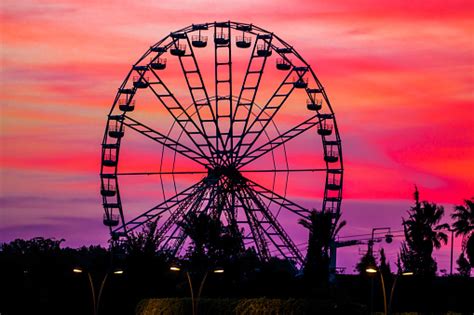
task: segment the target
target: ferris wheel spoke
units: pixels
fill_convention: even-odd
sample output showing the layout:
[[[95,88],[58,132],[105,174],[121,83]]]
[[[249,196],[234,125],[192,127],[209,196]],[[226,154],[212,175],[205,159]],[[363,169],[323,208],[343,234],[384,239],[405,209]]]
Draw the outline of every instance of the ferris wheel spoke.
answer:
[[[226,147],[226,140],[230,135],[232,126],[231,122],[233,113],[232,71],[231,26],[229,22],[219,22],[214,24],[214,64],[215,86],[215,114],[216,112],[215,123],[216,135],[217,159],[221,161],[221,164],[226,164],[231,157],[228,155],[232,153],[232,148]]]
[[[167,110],[193,143],[201,154],[205,156],[210,156],[212,161],[212,156],[216,149],[205,135],[203,130],[199,127],[190,115],[168,88],[152,68],[151,72],[154,76],[157,82],[150,82],[149,88],[160,102]],[[162,91],[160,92],[153,87],[154,83],[160,86]]]
[[[235,193],[236,199],[239,201],[246,218],[246,223],[250,230],[250,234],[244,236],[244,242],[247,240],[251,240],[255,245],[259,256],[266,260],[270,259],[270,254],[267,242],[266,242],[263,229],[256,216],[256,215],[252,209],[252,202],[250,198],[238,189]],[[242,224],[245,222],[241,221],[238,223]]]
[[[267,237],[283,257],[290,259],[292,259],[301,265],[304,260],[303,256],[297,247],[275,217],[256,192],[256,191],[247,186],[243,188],[254,204],[252,211],[255,214],[260,214],[260,218],[258,222]]]
[[[325,168],[311,168],[307,169],[259,169],[251,170],[253,169],[245,170],[240,169],[239,172],[242,173],[283,173],[302,172],[325,172],[328,170]]]
[[[189,187],[164,201],[156,206],[136,217],[122,226],[112,231],[112,233],[116,233],[122,231],[126,231],[130,232],[154,219],[159,218],[163,213],[168,212],[172,212],[185,202],[190,199],[202,189],[206,186],[203,180],[202,180],[197,183]]]
[[[286,198],[278,194],[271,190],[266,188],[247,178],[245,178],[248,187],[252,189],[255,193],[264,198],[299,216],[305,218],[306,218],[309,213],[309,210]]]
[[[255,144],[258,139],[273,119],[276,114],[283,105],[295,88],[295,82],[292,75],[296,72],[299,81],[305,75],[308,70],[308,67],[294,67],[287,75],[273,94],[257,115],[248,128],[243,132],[235,150],[237,155],[236,159],[239,160],[242,156],[246,156],[247,154]],[[242,149],[243,153],[239,154]]]
[[[161,226],[157,233],[157,237],[159,238],[160,242],[163,242],[163,248],[168,247],[168,243],[172,240],[176,240],[179,245],[182,241],[181,242],[182,235],[175,236],[177,232],[180,228],[177,223],[183,220],[184,217],[195,210],[202,202],[202,198],[205,193],[205,189],[201,189],[196,192],[193,197],[188,199],[179,206],[177,210],[172,213],[168,218]],[[167,233],[174,227],[174,229],[172,233],[166,237]]]
[[[167,230],[162,233],[162,237],[167,232],[174,226],[174,230],[172,232],[164,241],[162,248],[172,250],[172,252],[177,253],[183,244],[188,235],[187,236],[182,228],[181,228],[179,223],[185,224],[186,220],[192,213],[205,212],[211,207],[211,203],[213,199],[215,190],[210,189],[213,185],[208,182],[209,181],[204,181],[205,185],[204,189],[201,189],[199,194],[195,195],[195,197],[187,203],[186,207],[181,211],[179,213],[175,212],[173,218],[169,218],[166,224]],[[174,241],[174,245],[169,245],[170,241]],[[178,233],[178,236],[175,236],[180,229],[182,231]]]
[[[272,151],[278,147],[288,142],[303,133],[320,124],[322,120],[318,119],[318,115],[314,115],[308,119],[279,135],[247,153],[247,154],[242,156],[237,162],[238,167],[242,167],[250,163],[264,155]]]
[[[207,157],[193,149],[185,145],[181,142],[175,140],[151,128],[128,116],[124,116],[123,124],[133,130],[149,138],[174,151],[206,167],[211,164],[211,160]]]
[[[208,174],[208,171],[195,171],[189,170],[191,171],[160,171],[152,172],[154,171],[134,172],[119,172],[115,175],[120,176],[137,176],[144,175],[148,176],[153,175],[182,175],[203,174]]]
[[[179,35],[183,36],[184,34],[190,53],[179,55],[179,62],[194,106],[196,110],[196,112],[201,128],[206,139],[211,139],[211,140],[219,138],[219,134],[216,131],[213,135],[211,128],[216,126],[216,116],[211,104],[209,96],[196,58],[192,44],[187,33],[180,33]],[[175,39],[173,42],[174,48],[179,48],[179,39]],[[199,40],[199,41],[204,43],[201,34]]]
[[[182,248],[187,237],[186,233],[178,226],[175,226],[173,230],[169,235],[169,236],[164,238],[162,244],[160,244],[160,248],[159,249],[166,252],[169,252],[171,258],[172,257],[176,257]]]
[[[232,117],[231,122],[230,134],[226,141],[226,145],[229,144],[232,149],[234,146],[234,138],[240,138],[241,134],[234,136],[233,128],[244,130],[247,128],[248,122],[251,114],[257,91],[259,87],[263,73],[270,50],[270,47],[273,37],[272,33],[265,36],[261,35],[256,38],[248,64],[239,95],[236,104],[235,110]],[[235,156],[231,158],[234,160]]]

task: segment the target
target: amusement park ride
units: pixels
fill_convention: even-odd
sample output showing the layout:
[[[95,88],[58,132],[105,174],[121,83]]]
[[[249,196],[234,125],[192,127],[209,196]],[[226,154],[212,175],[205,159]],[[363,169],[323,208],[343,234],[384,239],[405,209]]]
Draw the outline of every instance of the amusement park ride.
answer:
[[[177,255],[181,253],[188,237],[179,226],[192,213],[198,214],[203,212],[222,221],[223,225],[241,234],[245,247],[254,247],[260,258],[267,260],[272,255],[293,260],[298,267],[302,265],[304,256],[288,232],[298,226],[295,220],[307,217],[312,207],[334,213],[336,219],[341,210],[343,171],[341,143],[334,113],[324,88],[311,67],[294,48],[276,35],[252,24],[227,21],[191,25],[171,33],[149,48],[134,65],[119,88],[109,114],[102,143],[101,177],[101,192],[105,214],[102,222],[109,227],[113,240],[123,239],[149,222],[156,221],[161,247]],[[156,162],[161,171],[148,170],[129,172],[121,168],[125,151],[134,148],[126,143],[132,133],[149,140],[149,147],[164,151],[187,160],[196,167],[192,170],[178,170],[172,162],[169,172],[162,169],[164,158]],[[133,176],[137,178],[148,175],[171,176],[174,184],[152,207],[138,213],[130,210],[124,203],[123,178]],[[319,148],[317,157],[313,163],[317,168],[281,168],[275,167],[276,150],[283,152],[283,159],[287,161],[292,153],[284,148],[296,138],[304,139],[304,146]],[[322,180],[313,179],[305,185],[321,187],[321,194],[310,197],[312,206],[302,205],[301,198],[292,200],[287,195],[289,177],[300,174],[319,175]],[[159,106],[163,115],[155,118],[156,126],[144,123],[138,113],[148,106]],[[234,62],[243,55],[248,57],[242,76],[237,80]],[[276,118],[286,108],[294,109],[294,116],[283,124],[277,122]],[[275,190],[276,174],[286,175],[286,184],[282,192]],[[155,104],[141,104],[141,96],[145,92],[153,96]],[[258,182],[259,174],[272,174],[273,182],[269,184]],[[270,86],[273,92],[257,105],[257,96]],[[185,84],[172,88],[172,76],[179,74]],[[190,174],[201,176],[193,185],[181,179]],[[187,104],[184,94],[192,101]],[[164,128],[166,120],[169,124],[169,129]],[[292,214],[294,219],[289,220],[287,214]],[[273,74],[264,75],[268,70]]]

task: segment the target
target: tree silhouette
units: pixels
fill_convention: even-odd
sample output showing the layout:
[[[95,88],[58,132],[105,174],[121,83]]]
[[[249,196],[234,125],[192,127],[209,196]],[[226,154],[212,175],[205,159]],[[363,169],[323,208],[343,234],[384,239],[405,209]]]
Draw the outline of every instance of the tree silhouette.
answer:
[[[156,286],[157,283],[164,283],[169,269],[169,264],[170,258],[167,252],[159,251],[161,241],[158,236],[157,221],[151,221],[144,227],[142,231],[134,233],[129,233],[129,236],[122,246],[113,248],[114,253],[124,252],[127,274],[128,284],[131,289],[131,297],[138,300],[140,297],[155,296],[164,293],[164,286]]]
[[[214,265],[226,263],[241,256],[244,250],[242,235],[240,231],[235,227],[229,226],[223,226],[220,220],[209,215],[204,212],[198,214],[194,213],[189,214],[179,224],[183,231],[191,240],[191,244],[188,250],[187,255],[192,266],[198,268],[205,268],[210,264]]]
[[[390,278],[392,273],[391,274],[391,269],[390,265],[387,261],[384,249],[382,247],[379,252],[380,254],[380,260],[379,269],[380,271],[383,275],[386,280]]]
[[[215,257],[217,251],[219,240],[222,230],[222,225],[220,220],[215,219],[203,212],[197,214],[193,212],[187,215],[184,220],[179,223],[178,224],[186,235],[188,235],[192,243],[188,251],[188,255],[193,259],[201,259]]]
[[[308,248],[304,268],[305,279],[311,283],[318,284],[323,286],[327,285],[329,274],[329,249],[336,236],[342,228],[346,225],[346,221],[339,222],[341,215],[333,213],[324,209],[320,211],[313,209],[307,219],[301,219],[297,222],[309,230]]]
[[[130,233],[127,239],[124,244],[125,246],[125,250],[128,255],[143,255],[152,256],[157,255],[160,244],[160,240],[158,236],[157,229],[157,221],[152,221],[145,225],[142,231],[135,233]]]
[[[415,187],[414,197],[415,201],[415,205],[408,211],[409,219],[402,218],[404,227],[405,241],[402,243],[400,255],[405,270],[413,271],[417,275],[434,276],[437,269],[436,261],[432,257],[433,249],[439,249],[443,243],[447,243],[447,235],[440,230],[449,228],[449,224],[439,224],[444,215],[444,207],[425,201],[420,202],[418,189]]]
[[[460,253],[459,257],[456,262],[458,266],[457,269],[460,275],[462,276],[469,277],[471,272],[471,266],[468,260],[465,258],[464,253]]]
[[[466,253],[471,267],[474,267],[474,197],[469,200],[465,200],[463,205],[455,206],[454,211],[455,211],[451,216],[455,221],[452,225],[456,236],[462,235],[463,237],[462,247],[464,252]]]
[[[373,254],[369,249],[361,258],[359,262],[356,264],[355,269],[360,275],[364,275],[366,274],[366,270],[368,266],[376,266],[377,264],[376,260]]]

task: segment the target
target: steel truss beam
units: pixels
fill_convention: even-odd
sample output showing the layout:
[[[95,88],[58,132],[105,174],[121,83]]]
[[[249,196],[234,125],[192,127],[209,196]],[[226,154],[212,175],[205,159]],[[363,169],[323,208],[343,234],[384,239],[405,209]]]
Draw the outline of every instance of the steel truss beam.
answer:
[[[226,148],[226,142],[224,139],[230,136],[232,127],[231,123],[233,111],[232,90],[232,55],[231,42],[232,44],[230,23],[225,22],[220,24],[220,26],[214,24],[214,35],[215,63],[214,67],[215,73],[215,97],[216,119],[215,123],[216,127],[216,132],[220,138],[216,140],[217,149],[216,153],[218,160],[225,164],[228,158],[228,148]],[[218,38],[224,39],[219,43]],[[221,33],[217,33],[219,28]],[[219,54],[220,50],[224,53]]]
[[[242,158],[245,157],[255,144],[270,122],[288,98],[295,88],[292,76],[296,71],[298,79],[302,79],[308,70],[306,68],[299,70],[294,70],[297,68],[293,68],[287,75],[264,106],[260,111],[247,129],[243,133],[235,149],[237,153],[236,164],[239,164]],[[244,141],[251,136],[254,137],[246,142]],[[241,155],[240,152],[243,148],[243,152]]]
[[[214,139],[217,141],[220,137],[217,129],[214,135],[208,133],[209,128],[206,128],[206,124],[210,123],[215,124],[216,122],[216,117],[213,108],[212,108],[207,90],[203,80],[201,72],[194,53],[193,46],[189,38],[188,33],[186,33],[186,37],[187,45],[189,48],[190,53],[178,57],[186,82],[190,94],[198,117],[203,135],[208,139]],[[179,39],[173,39],[173,45],[178,48]],[[211,155],[215,154],[216,148],[213,147],[211,151]],[[192,76],[197,76],[198,80],[197,85]],[[209,115],[210,112],[210,117],[204,117]],[[220,139],[222,144],[223,144],[222,139]],[[217,142],[216,145],[218,149]]]
[[[182,201],[182,206],[178,207],[176,211],[174,211],[160,227],[158,230],[157,234],[159,241],[163,241],[166,233],[168,233],[172,226],[177,222],[183,217],[189,213],[190,209],[196,208],[195,204],[199,205],[202,203],[203,197],[206,193],[207,185],[201,188],[203,189],[198,189],[194,195],[183,202]],[[188,212],[185,211],[188,210]]]
[[[255,206],[248,210],[256,217],[257,223],[259,225],[266,236],[279,251],[282,256],[288,259],[291,259],[300,264],[303,264],[303,257],[296,246],[283,228],[278,222],[275,216],[271,212],[271,211],[258,196],[250,186],[244,185],[242,190],[248,197]]]
[[[218,207],[216,203],[218,196],[219,184],[210,182],[208,177],[202,180],[205,186],[191,201],[187,203],[186,207],[173,213],[162,226],[167,227],[160,231],[158,235],[163,241],[162,249],[170,250],[175,253],[179,252],[187,236],[187,235],[183,233],[178,224],[179,221],[184,222],[191,213],[197,213],[202,212],[209,213],[211,217],[218,219],[220,214],[217,213]],[[165,234],[168,233],[172,226],[174,226],[172,233],[166,236]],[[174,243],[170,242],[174,241]]]
[[[161,248],[163,249],[170,250],[175,253],[179,252],[187,236],[177,223],[181,221],[182,223],[186,218],[186,217],[200,209],[204,200],[207,189],[203,189],[197,197],[193,199],[192,203],[188,203],[189,207],[186,208],[189,210],[184,209],[178,214],[169,217],[167,221],[163,225],[167,225],[169,228],[160,232],[158,236],[163,242]],[[174,226],[174,230],[165,239],[165,235],[169,230],[169,229]],[[174,244],[169,244],[174,240]],[[209,186],[205,187],[209,189]],[[179,234],[176,236],[174,235]]]
[[[249,227],[252,237],[251,237],[256,247],[257,252],[259,256],[262,260],[268,261],[271,256],[269,250],[268,245],[265,239],[263,229],[256,216],[252,208],[251,200],[243,194],[240,189],[236,191],[236,196],[240,203],[247,220],[246,222]],[[244,222],[240,222],[241,224]]]
[[[247,178],[245,178],[247,186],[251,188],[257,194],[262,197],[269,200],[287,210],[301,217],[305,218],[309,215],[310,211],[307,209],[288,199],[262,186]]]
[[[123,122],[124,125],[147,137],[176,152],[206,167],[208,167],[212,162],[205,156],[198,152],[171,138],[147,126],[132,118],[125,115]]]
[[[216,149],[195,122],[186,110],[175,97],[153,69],[151,71],[158,82],[151,82],[149,88],[157,98],[168,111],[174,119],[200,152],[204,156],[208,155],[213,162],[215,162],[211,153]],[[164,89],[164,93],[158,93],[152,85],[159,85]],[[169,105],[167,102],[167,100],[171,101],[175,104]],[[207,148],[208,152],[204,152],[203,148]],[[204,142],[198,142],[198,140],[204,140]]]
[[[240,138],[248,126],[248,122],[252,112],[253,105],[261,80],[268,56],[266,53],[263,57],[258,55],[257,50],[259,43],[263,42],[266,47],[270,47],[273,37],[271,34],[269,39],[267,39],[257,36],[253,46],[252,52],[248,64],[239,95],[236,103],[236,107],[231,120],[231,126],[232,126],[229,137],[227,139],[226,146],[230,140],[230,148],[234,149],[234,138]],[[242,133],[235,135],[233,129],[235,124],[243,124],[242,129]],[[244,112],[244,118],[238,118],[240,112]],[[234,161],[235,156],[231,156],[231,161]]]
[[[274,138],[251,151],[246,155],[242,157],[240,162],[237,167],[240,168],[250,163],[278,147],[293,139],[308,130],[320,124],[322,120],[319,119],[317,115],[311,117],[303,122],[290,129]]]
[[[123,225],[113,230],[112,233],[118,234],[122,232],[126,233],[132,231],[158,217],[167,211],[172,213],[172,209],[180,207],[180,203],[184,202],[196,194],[199,190],[205,188],[205,186],[202,180],[197,183],[180,192],[147,211],[136,217],[130,221]]]

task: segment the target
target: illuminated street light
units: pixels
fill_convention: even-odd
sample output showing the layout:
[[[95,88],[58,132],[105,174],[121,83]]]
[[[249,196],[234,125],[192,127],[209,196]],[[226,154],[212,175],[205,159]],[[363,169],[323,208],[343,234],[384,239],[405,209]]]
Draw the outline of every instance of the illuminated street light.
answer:
[[[105,274],[98,292],[98,295],[96,295],[96,291],[92,277],[91,273],[87,270],[82,268],[83,267],[76,267],[72,269],[73,274],[74,273],[80,274],[82,273],[86,273],[89,281],[92,298],[93,308],[93,314],[96,315],[99,313],[99,308],[103,290],[104,290],[105,284],[108,277],[110,273],[114,274],[115,275],[120,275],[124,274],[124,270],[122,269],[116,269],[107,271]]]
[[[194,296],[194,292],[192,279],[189,271],[185,269],[183,271],[185,272],[188,282],[191,295],[192,307],[192,314],[195,315],[197,314],[197,310],[198,302],[200,298],[203,288],[209,272],[211,270],[207,269],[200,283],[199,289],[196,297]],[[174,272],[179,272],[181,271],[181,267],[176,265],[171,265],[169,269]],[[224,273],[224,268],[217,268],[212,269],[213,273],[220,274]]]
[[[367,267],[365,271],[368,273],[374,274],[372,273],[377,273],[377,269],[373,267]]]
[[[377,273],[380,275],[380,279],[383,293],[384,305],[384,313],[385,315],[389,314],[389,311],[391,314],[391,309],[392,301],[397,281],[400,276],[411,276],[415,274],[411,271],[406,271],[397,273],[397,274],[391,288],[390,297],[389,302],[387,307],[387,296],[386,294],[384,278],[382,273],[377,266],[376,266],[371,265],[367,267],[365,271],[369,274],[373,274]]]

